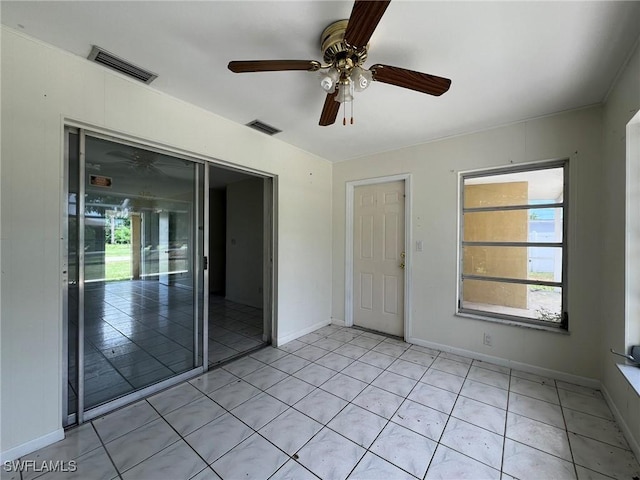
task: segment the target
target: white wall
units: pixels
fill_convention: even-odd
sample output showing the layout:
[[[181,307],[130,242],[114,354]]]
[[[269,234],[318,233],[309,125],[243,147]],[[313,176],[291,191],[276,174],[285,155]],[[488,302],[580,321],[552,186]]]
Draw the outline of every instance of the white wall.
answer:
[[[314,326],[328,323],[330,317],[331,245],[331,163],[255,131],[158,92],[137,82],[126,79],[101,67],[3,27],[1,40],[2,96],[1,260],[2,264],[1,320],[1,453],[15,455],[56,435],[61,426],[62,341],[61,288],[61,189],[63,178],[63,126],[66,118],[190,152],[277,175],[278,275],[277,297],[278,339],[294,337]]]
[[[629,268],[636,286],[638,285],[637,273],[640,265],[628,264],[625,257],[625,215],[639,215],[637,196],[631,200],[636,209],[626,212],[627,196],[626,125],[640,108],[640,47],[636,46],[627,65],[608,97],[603,111],[603,158],[604,162],[602,199],[605,236],[602,255],[603,269],[602,296],[602,328],[598,333],[602,340],[599,346],[604,363],[603,384],[618,413],[620,422],[628,436],[632,436],[636,454],[640,458],[640,398],[623,377],[615,365],[620,360],[609,353],[610,347],[622,352],[630,344],[640,344],[640,313],[636,309],[625,312],[625,267]],[[632,254],[638,259],[637,250],[640,244],[636,231]],[[629,323],[625,338],[625,316]],[[634,164],[632,169],[637,172],[640,165]],[[638,194],[638,185],[634,185],[634,191]],[[634,218],[636,228],[639,222]]]
[[[344,320],[345,236],[345,182],[355,180],[404,173],[412,173],[412,236],[409,240],[409,258],[413,296],[411,311],[413,331],[407,333],[408,338],[429,342],[593,379],[600,378],[601,357],[599,350],[600,313],[601,264],[599,260],[601,245],[600,185],[601,173],[601,107],[594,107],[384,153],[334,165],[333,225],[333,286],[332,317],[338,320]],[[517,163],[570,157],[569,262],[569,335],[477,320],[455,316],[457,280],[458,171],[508,165]],[[493,347],[483,345],[483,332],[492,335]],[[416,240],[424,241],[423,253],[414,251]]]
[[[263,296],[263,179],[255,178],[229,184],[226,190],[227,195],[226,266],[226,299],[235,302],[262,309]]]

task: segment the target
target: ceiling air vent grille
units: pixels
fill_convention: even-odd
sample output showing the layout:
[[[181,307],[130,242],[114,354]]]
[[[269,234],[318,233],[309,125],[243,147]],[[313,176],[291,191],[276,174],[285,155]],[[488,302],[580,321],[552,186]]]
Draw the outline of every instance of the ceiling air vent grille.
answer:
[[[255,120],[246,124],[249,127],[266,134],[271,136],[282,131],[259,120]]]
[[[152,82],[157,76],[156,74],[141,68],[108,52],[101,48],[94,45],[88,57],[89,60],[96,62],[130,77],[148,84]]]

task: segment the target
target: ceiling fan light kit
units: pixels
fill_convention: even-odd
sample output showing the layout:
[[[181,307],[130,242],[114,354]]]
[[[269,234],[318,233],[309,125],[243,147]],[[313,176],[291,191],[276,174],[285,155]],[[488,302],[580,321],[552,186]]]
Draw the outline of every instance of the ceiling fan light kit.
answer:
[[[332,67],[327,70],[321,71],[319,76],[320,78],[320,85],[323,90],[328,93],[333,93],[340,79],[340,75],[337,69]]]
[[[363,65],[368,56],[369,40],[391,0],[372,1],[368,0],[356,0],[349,19],[336,21],[325,28],[321,36],[321,51],[324,64],[311,60],[270,60],[230,61],[228,69],[236,73],[295,70],[320,71],[320,86],[327,94],[321,115],[319,125],[326,126],[335,123],[340,104],[351,103],[351,124],[353,124],[353,100],[355,92],[363,92],[373,80],[437,96],[441,95],[449,89],[452,80],[401,68],[377,64],[366,70]],[[346,111],[342,123],[346,126]]]

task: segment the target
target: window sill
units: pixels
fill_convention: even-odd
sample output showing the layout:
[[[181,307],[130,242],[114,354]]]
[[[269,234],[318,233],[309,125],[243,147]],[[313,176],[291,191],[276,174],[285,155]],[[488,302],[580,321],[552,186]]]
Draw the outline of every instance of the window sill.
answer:
[[[632,365],[622,364],[617,364],[617,366],[620,371],[635,391],[638,396],[640,396],[640,368]]]
[[[527,323],[494,317],[485,316],[478,314],[461,311],[458,311],[454,314],[459,317],[468,318],[489,322],[525,328],[529,329],[545,331],[565,335],[570,335],[569,331],[563,328]]]

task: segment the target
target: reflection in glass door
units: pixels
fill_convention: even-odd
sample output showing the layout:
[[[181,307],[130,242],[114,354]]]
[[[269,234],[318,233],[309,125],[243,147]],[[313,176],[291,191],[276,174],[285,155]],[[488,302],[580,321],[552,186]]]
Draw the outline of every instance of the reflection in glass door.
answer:
[[[157,384],[202,366],[203,294],[203,249],[205,177],[203,164],[147,149],[81,133],[77,136],[72,133],[69,138],[77,141],[79,151],[77,168],[72,164],[75,157],[71,152],[74,142],[70,140],[68,213],[69,265],[78,265],[76,279],[69,277],[68,310],[69,366],[68,413],[78,412],[76,420],[80,422],[89,417],[91,410],[127,395]],[[74,247],[73,227],[77,224],[77,240]],[[75,171],[79,182],[72,180]]]

